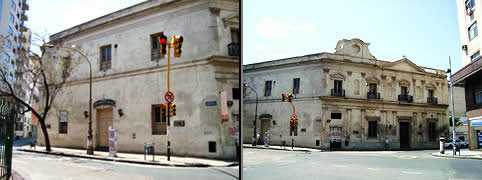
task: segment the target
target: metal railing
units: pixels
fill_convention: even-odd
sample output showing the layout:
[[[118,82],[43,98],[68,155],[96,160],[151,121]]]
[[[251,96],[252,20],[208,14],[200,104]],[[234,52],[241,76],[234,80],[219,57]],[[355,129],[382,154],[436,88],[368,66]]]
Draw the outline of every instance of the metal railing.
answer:
[[[380,99],[380,93],[374,92],[367,92],[367,99]]]
[[[15,121],[14,116],[15,118],[15,113],[7,103],[5,98],[1,98],[2,103],[0,105],[0,179],[9,179],[11,176],[12,154],[13,136],[13,132],[14,128],[13,124]]]
[[[240,43],[230,43],[228,46],[229,56],[240,56],[241,52],[240,51]]]
[[[409,95],[405,95],[401,94],[402,95],[398,95],[398,101],[405,101],[409,103],[413,102],[413,96]]]
[[[345,97],[345,90],[341,89],[331,89],[331,96],[341,97]]]
[[[438,104],[438,99],[435,97],[427,97],[427,103],[430,104]]]

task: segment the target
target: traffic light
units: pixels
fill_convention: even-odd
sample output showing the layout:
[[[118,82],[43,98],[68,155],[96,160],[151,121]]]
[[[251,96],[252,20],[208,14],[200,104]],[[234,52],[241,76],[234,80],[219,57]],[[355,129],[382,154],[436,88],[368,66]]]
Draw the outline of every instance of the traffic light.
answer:
[[[293,119],[294,123],[293,127],[296,128],[298,124],[298,119],[294,119],[294,121]]]
[[[174,57],[181,57],[182,52],[181,47],[182,49],[183,37],[184,36],[173,36],[172,39],[172,44],[174,48]]]
[[[282,102],[285,102],[286,98],[286,94],[283,93],[282,96]]]
[[[293,96],[293,94],[288,94],[288,102],[292,102]]]
[[[164,56],[165,55],[167,54],[167,38],[163,33],[162,31],[161,34],[159,36],[160,52],[160,54]]]
[[[161,117],[165,117],[167,114],[167,105],[165,104],[161,104]]]
[[[169,106],[169,116],[174,117],[172,116],[176,116],[176,105],[171,103],[170,105],[169,103],[170,108]]]

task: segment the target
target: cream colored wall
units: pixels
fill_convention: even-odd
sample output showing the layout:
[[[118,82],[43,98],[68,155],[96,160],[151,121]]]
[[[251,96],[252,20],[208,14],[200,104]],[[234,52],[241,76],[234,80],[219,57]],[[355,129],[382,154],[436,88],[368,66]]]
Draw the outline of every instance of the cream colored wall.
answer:
[[[478,35],[473,39],[469,41],[468,29],[473,23],[477,21],[477,26],[479,30],[482,25],[482,22],[479,21],[482,16],[482,0],[474,0],[475,5],[474,8],[474,12],[472,16],[466,15],[465,4],[464,0],[456,0],[457,7],[457,11],[459,28],[460,38],[460,49],[462,45],[468,45],[468,50],[466,51],[462,50],[462,62],[464,66],[471,62],[471,56],[477,52],[481,50],[482,45],[482,41],[480,35],[480,30]]]

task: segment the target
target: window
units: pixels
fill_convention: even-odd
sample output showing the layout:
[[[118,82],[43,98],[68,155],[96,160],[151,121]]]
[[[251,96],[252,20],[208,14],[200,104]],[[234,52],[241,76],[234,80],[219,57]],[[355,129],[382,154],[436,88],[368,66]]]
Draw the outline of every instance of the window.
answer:
[[[477,59],[480,55],[480,51],[477,52],[471,56],[471,61],[473,61]]]
[[[265,81],[265,91],[264,95],[267,96],[271,96],[272,82],[273,81]]]
[[[342,85],[342,80],[334,80],[334,88],[336,92],[341,92],[343,88]]]
[[[106,70],[111,68],[111,45],[109,45],[101,47],[101,59],[100,70]]]
[[[208,149],[210,153],[215,153],[216,151],[216,142],[214,141],[209,141],[208,144],[209,149],[208,147]]]
[[[152,61],[156,60],[156,61],[163,57],[165,57],[160,54],[160,44],[159,40],[160,36],[161,33],[151,34],[151,59]]]
[[[402,86],[401,89],[401,94],[404,95],[408,95],[408,88],[404,86]]]
[[[428,97],[434,97],[434,90],[430,89],[428,91]]]
[[[465,3],[466,10],[474,7],[475,3],[474,5],[474,0],[467,0]]]
[[[61,111],[59,116],[59,134],[67,134],[68,132],[68,112],[64,111]]]
[[[376,121],[368,121],[369,124],[368,129],[368,137],[377,137],[377,128],[378,122]]]
[[[474,97],[475,95],[475,104],[482,104],[482,89],[476,89],[475,92]]]
[[[166,135],[167,129],[167,118],[161,114],[162,107],[161,104],[155,104],[157,105],[152,105],[152,134],[155,135]]]
[[[233,98],[234,99],[235,99],[239,100],[241,95],[240,88],[232,88]]]
[[[12,45],[10,41],[8,40],[7,39],[6,45],[8,49],[12,49]]]
[[[297,78],[293,79],[293,94],[299,94],[300,86],[300,78]]]
[[[62,76],[64,79],[68,78],[70,74],[71,64],[71,58],[69,55],[68,57],[64,57],[63,59],[63,63]]]
[[[477,22],[473,22],[475,23],[470,26],[468,32],[469,30],[469,40],[471,40],[477,36],[478,34],[477,26]]]
[[[10,12],[10,21],[14,24],[15,23],[15,19],[14,14],[13,16]]]
[[[340,113],[331,113],[331,119],[342,119],[342,114]]]
[[[12,0],[11,3],[11,8],[14,10],[12,11],[16,11],[16,5],[14,1]]]
[[[376,94],[377,92],[377,84],[375,83],[370,83],[369,86],[369,92],[372,94]]]
[[[13,30],[9,25],[8,30],[8,32],[10,36],[13,36]]]
[[[428,135],[429,141],[436,141],[437,137],[435,136],[437,136],[435,132],[436,124],[435,122],[429,122],[428,132],[429,130]]]
[[[7,54],[4,55],[4,60],[8,63],[10,63],[10,56]]]

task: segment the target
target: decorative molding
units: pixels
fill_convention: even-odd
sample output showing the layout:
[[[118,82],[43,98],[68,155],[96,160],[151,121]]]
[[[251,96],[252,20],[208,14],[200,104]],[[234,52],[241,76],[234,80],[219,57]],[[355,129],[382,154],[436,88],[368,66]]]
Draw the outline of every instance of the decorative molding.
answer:
[[[324,69],[322,70],[326,73],[329,73],[330,69]]]
[[[211,15],[218,16],[219,16],[220,12],[220,8],[210,7],[209,9],[211,13]]]
[[[401,86],[405,86],[409,87],[410,86],[410,82],[408,80],[402,79],[398,81],[399,85]]]
[[[375,76],[368,76],[366,79],[367,82],[370,83],[375,83],[380,84],[380,80]]]
[[[339,72],[334,72],[336,73],[330,74],[330,78],[331,80],[336,79],[340,79],[345,80],[345,75],[343,75],[343,74]]]
[[[350,77],[352,75],[352,71],[347,71],[347,73]]]

